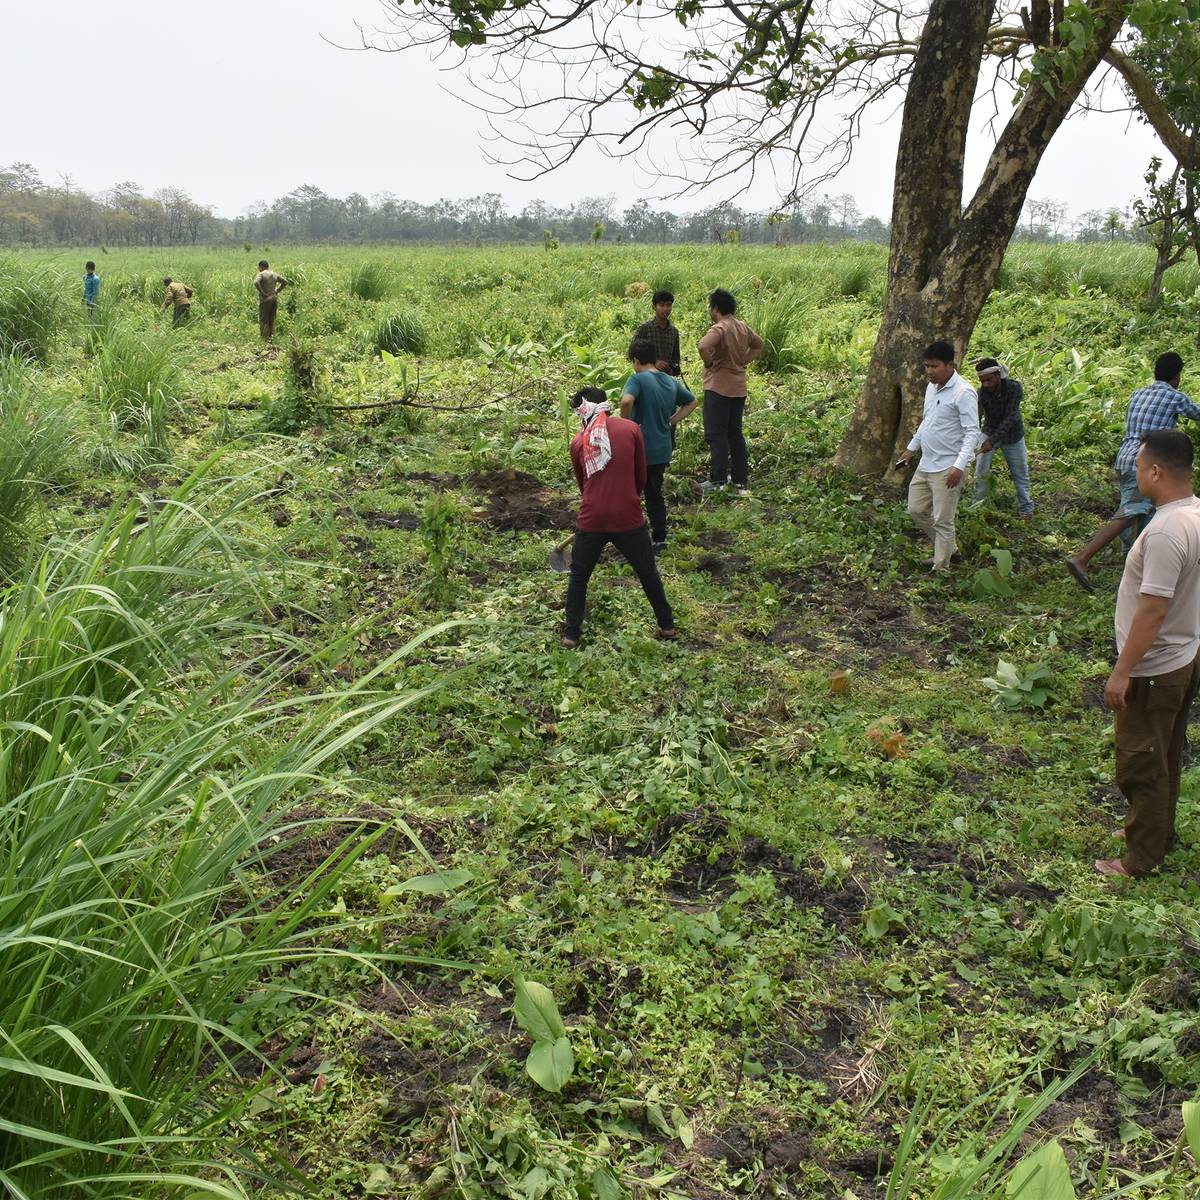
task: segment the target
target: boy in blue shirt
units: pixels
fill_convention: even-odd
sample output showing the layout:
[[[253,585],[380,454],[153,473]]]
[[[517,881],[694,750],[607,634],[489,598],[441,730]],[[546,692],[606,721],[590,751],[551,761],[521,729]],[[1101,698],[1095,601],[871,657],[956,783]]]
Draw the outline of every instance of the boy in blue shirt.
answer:
[[[95,264],[92,260],[85,263],[85,274],[83,278],[83,299],[87,309],[89,320],[94,318],[96,306],[99,298],[101,283],[100,277],[95,273]]]
[[[654,552],[659,553],[665,548],[667,536],[667,511],[663,490],[664,476],[672,455],[675,427],[695,409],[698,401],[680,380],[659,370],[655,365],[658,357],[654,343],[647,337],[635,336],[628,352],[635,371],[626,382],[620,404],[620,415],[631,419],[641,426],[646,453],[647,475],[644,496]]]

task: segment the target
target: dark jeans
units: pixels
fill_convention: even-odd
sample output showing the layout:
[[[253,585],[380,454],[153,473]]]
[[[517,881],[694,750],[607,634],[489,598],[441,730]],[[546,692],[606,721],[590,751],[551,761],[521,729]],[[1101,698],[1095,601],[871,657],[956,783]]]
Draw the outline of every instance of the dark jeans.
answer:
[[[667,537],[667,508],[663,493],[664,477],[668,464],[664,463],[648,466],[646,484],[644,490],[645,507],[649,521],[652,542],[665,542]]]
[[[1121,861],[1130,875],[1145,875],[1160,864],[1175,841],[1175,825],[1189,710],[1200,686],[1200,656],[1192,664],[1157,676],[1132,678],[1126,707],[1115,714],[1116,782],[1127,801],[1125,853]]]
[[[190,305],[179,305],[174,307],[173,314],[173,326],[177,326],[188,322],[190,318]]]
[[[565,635],[574,639],[579,639],[584,616],[588,583],[606,544],[611,542],[634,570],[651,605],[660,629],[674,629],[673,612],[667,599],[656,564],[647,528],[643,525],[637,529],[624,532],[597,532],[576,530],[565,607]]]
[[[705,436],[711,447],[710,479],[713,483],[724,484],[729,473],[735,486],[744,486],[748,479],[748,452],[743,430],[743,418],[746,397],[727,397],[706,389],[703,398],[703,423]]]

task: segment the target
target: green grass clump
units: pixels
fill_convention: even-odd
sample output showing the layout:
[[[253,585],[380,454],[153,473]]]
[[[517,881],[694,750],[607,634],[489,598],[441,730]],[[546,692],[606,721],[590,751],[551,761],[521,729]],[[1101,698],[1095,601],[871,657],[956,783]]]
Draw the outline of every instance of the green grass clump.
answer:
[[[424,353],[428,345],[428,333],[424,322],[418,313],[410,309],[403,309],[384,315],[372,330],[370,343],[373,353],[378,354],[384,350],[392,354],[407,353],[417,355]]]
[[[15,261],[0,262],[0,354],[15,355],[47,362],[56,338],[66,321],[66,317],[61,287],[47,270]]]
[[[169,416],[181,397],[184,376],[179,363],[179,342],[163,334],[144,334],[126,326],[114,324],[96,335],[92,362],[94,395],[114,429],[138,431],[148,447],[159,457],[166,453]]]
[[[23,582],[0,593],[0,727],[6,729],[0,835],[6,848],[5,886],[0,892],[0,1020],[5,1042],[0,1108],[0,1181],[16,1196],[174,1194],[185,1183],[224,1196],[244,1195],[233,1170],[210,1166],[209,1138],[243,1117],[265,1063],[256,1050],[282,1023],[273,1015],[292,994],[288,973],[322,957],[321,938],[338,938],[338,922],[327,921],[339,880],[374,841],[368,829],[346,842],[329,871],[298,878],[266,903],[256,886],[266,855],[312,834],[311,824],[285,815],[322,786],[323,764],[408,704],[415,692],[371,691],[370,678],[336,697],[318,693],[294,708],[274,698],[284,669],[313,658],[260,620],[282,577],[235,532],[253,492],[238,480],[203,480],[204,471],[188,480],[159,513],[120,505],[88,541],[50,545]],[[234,653],[254,668],[252,675],[228,665]]]
[[[392,291],[392,276],[383,264],[373,261],[365,261],[351,265],[349,277],[349,289],[351,296],[363,300],[378,301],[386,298]]]
[[[68,478],[75,455],[77,436],[75,426],[60,406],[38,406],[27,362],[11,356],[0,356],[0,578],[8,578],[19,568],[31,537],[31,521],[45,489]]]
[[[757,361],[757,369],[762,372],[786,371],[796,366],[799,361],[795,342],[803,307],[800,297],[789,289],[758,301],[749,320],[751,325],[763,340],[765,344],[763,352]]]

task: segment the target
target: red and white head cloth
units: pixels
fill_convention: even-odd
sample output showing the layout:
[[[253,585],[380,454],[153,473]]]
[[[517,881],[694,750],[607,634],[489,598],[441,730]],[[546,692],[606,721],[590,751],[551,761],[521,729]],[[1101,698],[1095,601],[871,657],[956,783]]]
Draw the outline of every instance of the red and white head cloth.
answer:
[[[584,428],[584,437],[583,460],[586,478],[604,470],[611,460],[612,456],[611,444],[607,427],[608,414],[613,410],[609,401],[596,403],[584,400],[577,409]]]

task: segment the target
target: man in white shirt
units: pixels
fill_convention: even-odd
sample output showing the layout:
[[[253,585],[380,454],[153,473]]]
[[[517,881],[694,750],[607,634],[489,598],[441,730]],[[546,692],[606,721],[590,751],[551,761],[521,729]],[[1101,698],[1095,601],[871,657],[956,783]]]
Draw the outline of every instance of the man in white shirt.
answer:
[[[1175,822],[1189,711],[1200,684],[1200,502],[1192,492],[1193,449],[1190,438],[1177,430],[1157,430],[1145,434],[1135,460],[1138,491],[1155,506],[1155,514],[1127,555],[1114,616],[1118,658],[1104,689],[1105,702],[1115,713],[1116,781],[1128,804],[1124,827],[1114,835],[1125,839],[1125,851],[1122,858],[1096,861],[1095,868],[1104,875],[1141,876],[1159,866],[1175,841]]]
[[[927,383],[921,424],[897,464],[908,464],[919,449],[922,460],[911,481],[908,493],[908,513],[918,527],[934,544],[934,556],[925,564],[934,572],[947,572],[956,553],[955,518],[965,473],[975,456],[979,438],[978,398],[974,389],[956,372],[954,347],[947,341],[936,341],[923,352]]]

